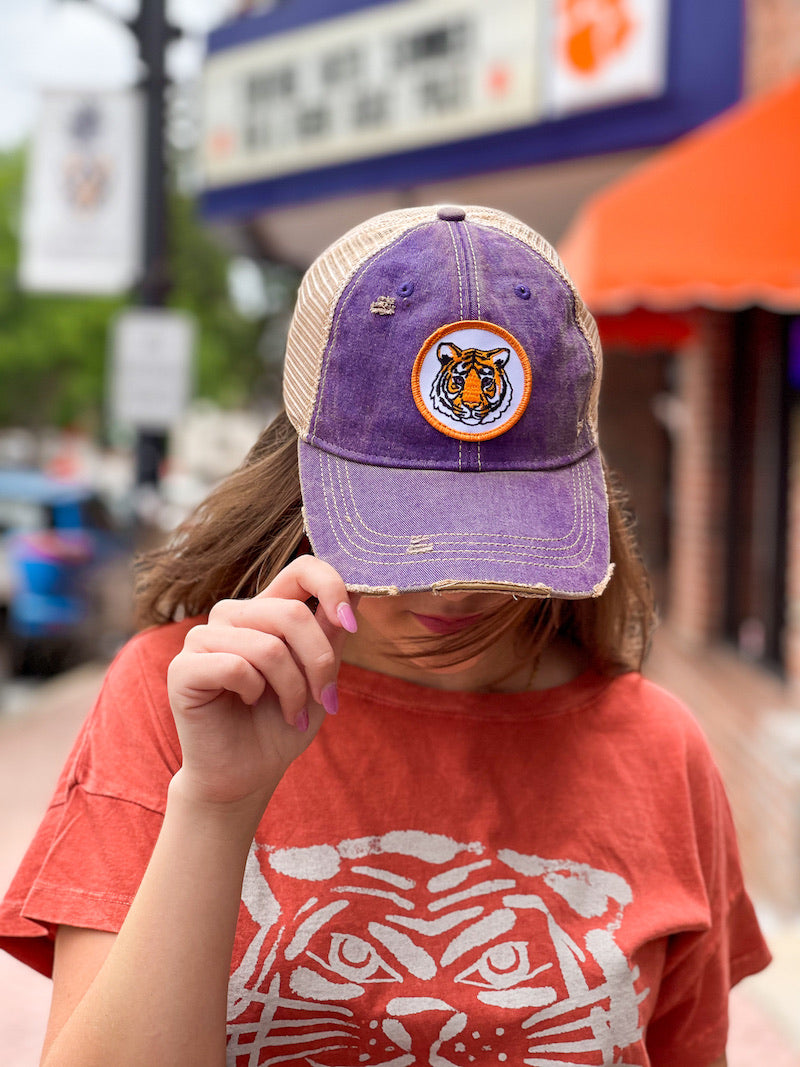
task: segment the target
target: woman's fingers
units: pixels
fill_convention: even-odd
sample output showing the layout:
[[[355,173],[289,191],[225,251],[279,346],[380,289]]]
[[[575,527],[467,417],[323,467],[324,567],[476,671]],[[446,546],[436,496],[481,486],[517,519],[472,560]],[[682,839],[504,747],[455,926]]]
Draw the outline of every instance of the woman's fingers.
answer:
[[[349,593],[342,579],[336,570],[328,564],[311,555],[304,555],[297,558],[287,565],[255,599],[275,597],[306,601],[312,597],[316,598],[325,616],[333,626],[348,633],[354,633],[357,627],[353,607],[353,595]]]
[[[347,635],[357,632],[357,624],[354,611],[360,597],[348,591],[341,577],[333,567],[312,555],[304,555],[297,558],[279,573],[266,589],[256,599],[276,597],[293,597],[304,599],[313,596],[318,602],[315,618],[320,628],[329,641],[335,657],[337,673]],[[329,714],[334,714],[339,706],[335,679],[320,688],[317,698]]]
[[[302,730],[307,726],[309,706],[316,702],[332,715],[337,709],[336,679],[346,635],[355,630],[354,602],[335,569],[312,556],[303,556],[286,567],[261,594],[249,600],[223,600],[211,609],[207,623],[193,628],[187,636],[183,650],[171,667],[171,686],[188,711],[208,703],[226,691],[236,695],[246,704],[252,707],[268,695],[278,702],[284,720]],[[305,602],[313,598],[319,603],[315,614]]]
[[[206,645],[224,641],[226,649],[230,647],[230,641],[237,642],[239,634],[249,632],[254,635],[238,645],[246,656],[249,651],[259,656],[259,668],[265,667],[267,680],[272,684],[271,667],[275,659],[279,659],[281,649],[273,643],[276,638],[279,646],[288,651],[304,675],[312,698],[321,704],[323,689],[335,681],[341,649],[332,647],[331,636],[305,604],[297,600],[259,599],[248,601],[221,602],[212,609],[207,627],[199,627],[190,634],[189,646],[207,650]]]
[[[253,706],[262,699],[268,686],[279,703],[283,717],[290,724],[297,725],[307,707],[310,696],[306,677],[286,642],[278,635],[233,626],[208,625],[195,627],[187,637],[182,655],[195,658],[186,664],[198,705],[203,703],[203,689],[207,686],[205,697],[207,702],[209,692],[225,690],[236,694],[245,704]],[[179,681],[182,664],[178,663]]]

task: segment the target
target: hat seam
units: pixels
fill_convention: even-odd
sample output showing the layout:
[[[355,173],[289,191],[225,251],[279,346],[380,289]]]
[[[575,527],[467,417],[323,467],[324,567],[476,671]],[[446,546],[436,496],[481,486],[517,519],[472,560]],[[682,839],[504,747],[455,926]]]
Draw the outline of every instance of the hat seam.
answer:
[[[461,263],[454,232],[453,223],[447,222],[447,228],[453,250],[458,279],[459,299],[459,312],[461,321],[466,318],[464,306],[464,286],[461,267]]]
[[[478,317],[472,313],[476,310],[473,294],[473,286],[471,266],[462,228],[465,224],[464,219],[459,222],[448,222],[455,244],[458,249],[458,254],[463,264],[463,274],[466,312],[464,317],[471,318]]]
[[[336,458],[371,467],[389,470],[432,470],[430,463],[423,461],[414,456],[407,455],[393,456],[390,460],[333,446],[315,435],[307,438],[305,443],[321,452]],[[599,448],[593,439],[580,451],[573,452],[564,458],[547,464],[540,462],[537,466],[500,468],[492,467],[476,471],[464,471],[462,465],[462,444],[469,443],[459,439],[457,466],[434,468],[445,472],[467,474],[471,473],[500,474],[543,472],[559,470],[575,465]]]
[[[481,319],[482,314],[481,309],[481,296],[480,281],[478,271],[477,259],[468,222],[465,219],[464,226],[464,232],[471,251],[474,277],[475,281],[476,318]]]

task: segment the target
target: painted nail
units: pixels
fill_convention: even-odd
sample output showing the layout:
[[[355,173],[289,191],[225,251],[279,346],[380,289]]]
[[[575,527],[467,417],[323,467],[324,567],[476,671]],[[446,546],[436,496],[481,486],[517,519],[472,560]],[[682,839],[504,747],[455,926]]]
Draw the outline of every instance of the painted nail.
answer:
[[[337,616],[344,629],[350,633],[355,633],[357,630],[357,622],[354,614],[349,604],[343,601],[336,610]]]
[[[323,688],[321,692],[321,702],[327,714],[334,715],[338,712],[338,695],[337,688],[335,683],[331,683]]]
[[[296,718],[295,725],[297,730],[301,732],[307,732],[309,725],[309,719],[307,709],[303,708]]]

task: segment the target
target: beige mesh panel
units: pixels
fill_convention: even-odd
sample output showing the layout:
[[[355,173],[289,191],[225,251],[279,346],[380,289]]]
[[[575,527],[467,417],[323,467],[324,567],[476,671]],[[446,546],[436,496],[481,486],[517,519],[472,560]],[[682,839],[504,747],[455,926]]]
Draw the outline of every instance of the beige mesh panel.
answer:
[[[307,272],[301,284],[293,317],[288,334],[284,375],[284,400],[289,417],[301,437],[308,434],[320,376],[323,356],[338,300],[352,277],[365,261],[414,226],[436,218],[436,210],[432,206],[391,212],[375,217],[352,229],[320,255]]]
[[[437,218],[438,205],[392,211],[372,218],[352,229],[320,255],[308,270],[301,284],[287,340],[284,374],[284,402],[290,419],[301,437],[306,436],[309,430],[321,372],[324,353],[337,304],[350,279],[366,261],[412,228]],[[556,252],[546,240],[528,226],[506,213],[483,207],[464,207],[467,221],[488,225],[519,240],[537,252],[563,279],[574,295],[576,319],[588,342],[595,364],[595,381],[590,401],[589,419],[595,433],[602,361],[600,343],[595,321],[584,305]]]

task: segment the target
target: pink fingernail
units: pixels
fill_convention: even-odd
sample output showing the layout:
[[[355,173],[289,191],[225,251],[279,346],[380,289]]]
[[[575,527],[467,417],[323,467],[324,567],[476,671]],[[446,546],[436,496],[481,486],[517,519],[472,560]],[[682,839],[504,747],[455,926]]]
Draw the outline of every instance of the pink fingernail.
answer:
[[[349,604],[343,601],[338,607],[336,613],[344,629],[351,633],[357,632],[357,622],[354,614]]]
[[[338,712],[338,695],[337,688],[335,683],[331,683],[323,688],[321,692],[321,702],[327,714],[334,715]]]
[[[307,732],[309,725],[309,719],[307,709],[303,708],[296,718],[295,725],[297,730],[301,732]]]

